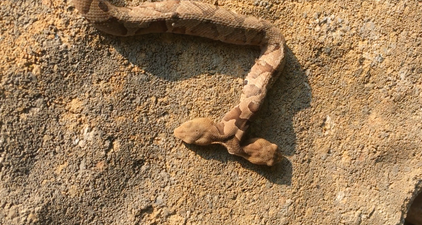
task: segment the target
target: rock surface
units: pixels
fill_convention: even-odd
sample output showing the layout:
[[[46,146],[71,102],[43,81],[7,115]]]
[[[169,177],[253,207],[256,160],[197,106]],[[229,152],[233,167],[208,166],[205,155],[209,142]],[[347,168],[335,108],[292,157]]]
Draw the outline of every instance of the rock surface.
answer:
[[[242,159],[230,155],[221,147],[186,146],[172,136],[173,129],[188,119],[210,116],[217,120],[239,100],[243,78],[259,53],[257,49],[224,44],[200,38],[166,34],[141,36],[134,38],[115,38],[98,32],[80,16],[68,1],[54,0],[1,0],[0,8],[0,224],[403,224],[411,202],[422,189],[422,44],[422,1],[303,1],[295,2],[247,0],[218,0],[219,5],[238,12],[271,20],[285,33],[288,49],[285,70],[270,92],[263,108],[251,127],[250,133],[277,143],[286,158],[273,168],[255,166]],[[139,4],[140,0],[126,1],[129,6]],[[210,3],[214,0],[200,0]]]

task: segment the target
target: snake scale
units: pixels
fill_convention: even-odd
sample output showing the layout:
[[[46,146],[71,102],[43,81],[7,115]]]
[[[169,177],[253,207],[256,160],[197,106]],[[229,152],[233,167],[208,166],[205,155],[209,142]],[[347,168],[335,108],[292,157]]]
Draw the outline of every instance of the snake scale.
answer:
[[[119,36],[130,36],[151,33],[174,33],[198,36],[238,45],[251,45],[260,46],[262,51],[259,57],[244,80],[244,85],[239,104],[233,108],[217,123],[208,118],[197,118],[184,123],[174,130],[174,135],[186,143],[200,145],[219,144],[225,146],[230,154],[240,156],[255,164],[271,166],[280,161],[282,157],[276,145],[262,138],[255,138],[243,140],[243,136],[249,125],[250,119],[259,109],[262,104],[268,90],[284,65],[284,56],[285,40],[280,31],[268,21],[249,16],[240,15],[217,6],[194,1],[182,1],[174,0],[159,2],[145,2],[135,7],[118,7],[105,0],[73,0],[74,5],[80,13],[98,29],[109,34]]]

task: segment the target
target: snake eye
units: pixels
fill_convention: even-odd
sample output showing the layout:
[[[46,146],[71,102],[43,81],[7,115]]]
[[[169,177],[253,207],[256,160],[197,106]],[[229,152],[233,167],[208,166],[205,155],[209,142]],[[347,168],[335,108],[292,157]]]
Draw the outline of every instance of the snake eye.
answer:
[[[109,10],[107,5],[102,1],[101,0],[98,4],[98,7],[105,12],[108,12]]]
[[[248,80],[246,79],[244,79],[243,84],[244,86],[248,84]]]

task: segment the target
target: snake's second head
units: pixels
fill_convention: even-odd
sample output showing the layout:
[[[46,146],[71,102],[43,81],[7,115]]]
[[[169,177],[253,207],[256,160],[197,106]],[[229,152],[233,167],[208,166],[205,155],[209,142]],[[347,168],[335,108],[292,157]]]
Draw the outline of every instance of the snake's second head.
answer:
[[[249,161],[254,164],[272,166],[281,161],[283,157],[282,156],[278,149],[277,145],[270,142],[264,139],[260,138],[256,138],[252,139],[249,139],[247,145],[243,146],[243,150],[246,154],[246,156],[241,156],[243,157]]]
[[[215,124],[211,119],[207,118],[198,118],[191,120],[184,123],[174,130],[174,135],[186,143],[190,144],[203,145],[207,145],[212,144],[216,142],[219,135],[219,132]]]

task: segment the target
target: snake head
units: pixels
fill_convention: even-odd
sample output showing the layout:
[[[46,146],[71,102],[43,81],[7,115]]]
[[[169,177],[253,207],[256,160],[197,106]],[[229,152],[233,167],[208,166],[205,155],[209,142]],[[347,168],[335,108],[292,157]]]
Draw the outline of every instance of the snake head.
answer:
[[[181,140],[186,143],[190,144],[203,145],[207,145],[215,143],[216,139],[220,135],[215,123],[211,119],[207,118],[197,118],[192,120],[191,120],[184,123],[174,130],[174,135]]]
[[[260,138],[255,138],[248,140],[248,143],[244,146],[242,147],[244,152],[246,153],[246,156],[241,156],[243,157],[249,161],[254,164],[272,166],[282,160],[282,155],[279,153],[277,145],[270,142],[264,139]]]
[[[282,155],[278,152],[278,146],[262,138],[255,138],[247,141],[246,145],[242,146],[239,145],[239,141],[234,137],[225,141],[223,136],[221,135],[217,126],[210,118],[197,118],[192,120],[191,120],[184,123],[174,130],[174,136],[189,144],[204,145],[217,144],[221,144],[227,148],[230,154],[238,155],[244,158],[254,164],[272,166],[281,161]]]

